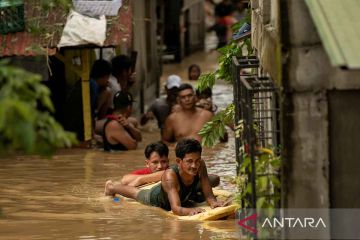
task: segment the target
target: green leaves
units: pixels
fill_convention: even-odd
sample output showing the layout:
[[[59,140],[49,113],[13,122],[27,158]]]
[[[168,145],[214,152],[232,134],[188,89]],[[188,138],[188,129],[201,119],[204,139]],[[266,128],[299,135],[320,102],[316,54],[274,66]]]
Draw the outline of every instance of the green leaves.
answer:
[[[196,88],[200,90],[201,91],[206,88],[208,87],[212,88],[217,80],[223,80],[229,83],[233,82],[232,81],[232,60],[233,56],[239,57],[243,55],[243,50],[244,44],[240,45],[237,45],[239,44],[233,42],[217,50],[221,53],[221,54],[218,60],[219,67],[216,71],[208,73],[202,74],[198,79]]]
[[[216,78],[215,75],[216,75],[215,72],[214,73],[210,73],[202,74],[197,81],[197,83],[196,88],[201,92],[205,89],[209,87],[212,88],[214,86]]]
[[[242,46],[240,46],[236,43],[233,42],[228,45],[227,45],[222,48],[218,49],[218,51],[222,54],[219,58],[219,68],[216,73],[216,78],[219,79],[223,80],[230,83],[232,82],[232,60],[233,56],[238,57],[244,56],[243,55],[243,53]]]
[[[54,108],[50,98],[50,91],[46,86],[42,85],[40,76],[9,65],[4,61],[0,61],[0,155],[12,153],[18,151],[23,151],[26,153],[34,153],[46,155],[50,155],[56,148],[65,147],[69,147],[76,142],[75,135],[64,131],[60,124],[58,124],[48,112],[54,112]],[[39,108],[46,110],[41,112]]]
[[[221,111],[214,116],[211,121],[206,123],[200,131],[198,135],[202,136],[202,145],[205,146],[210,147],[214,145],[223,137],[224,137],[226,131],[225,126],[225,125],[230,124],[233,122],[235,111],[234,105],[230,104],[225,110]]]
[[[275,204],[279,199],[279,195],[281,184],[279,177],[280,166],[281,160],[280,156],[275,156],[272,150],[262,148],[258,148],[255,159],[256,179],[255,178],[256,186],[257,204],[257,208],[275,208]],[[251,157],[247,154],[243,154],[243,160],[239,169],[239,174],[238,179],[241,179],[242,181],[237,180],[238,192],[239,197],[241,199],[242,207],[247,207],[251,205],[250,203],[249,196],[252,192],[252,186],[249,177],[252,171],[251,164]]]

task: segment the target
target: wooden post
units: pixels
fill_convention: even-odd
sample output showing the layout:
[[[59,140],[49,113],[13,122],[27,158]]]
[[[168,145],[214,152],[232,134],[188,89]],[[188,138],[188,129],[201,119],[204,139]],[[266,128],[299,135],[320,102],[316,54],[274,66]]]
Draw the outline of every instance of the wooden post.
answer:
[[[81,75],[82,93],[83,110],[84,132],[84,141],[88,141],[92,139],[92,124],[91,114],[90,93],[90,86],[89,82],[90,76],[89,77],[90,69],[89,63],[90,59],[90,54],[89,49],[82,49],[81,52],[81,59],[82,71]]]

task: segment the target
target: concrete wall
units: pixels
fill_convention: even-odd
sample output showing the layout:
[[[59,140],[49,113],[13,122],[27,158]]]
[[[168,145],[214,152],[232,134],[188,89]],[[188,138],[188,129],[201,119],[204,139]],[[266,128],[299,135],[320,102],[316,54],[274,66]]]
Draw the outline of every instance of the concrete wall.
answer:
[[[285,184],[284,199],[284,207],[328,207],[333,205],[333,201],[346,192],[346,196],[360,195],[352,188],[347,186],[346,175],[351,173],[352,166],[357,166],[351,163],[351,159],[359,158],[355,150],[346,148],[348,158],[338,159],[344,153],[345,149],[334,150],[331,146],[340,144],[339,139],[344,139],[342,129],[347,123],[347,119],[358,119],[353,125],[355,130],[360,124],[360,117],[348,110],[345,118],[339,119],[341,109],[335,104],[331,104],[329,96],[330,91],[343,90],[360,90],[360,71],[350,71],[331,66],[328,56],[324,49],[308,10],[304,1],[294,0],[287,0],[285,6],[287,16],[281,16],[289,21],[282,26],[284,49],[283,56],[287,56],[283,71],[283,81],[285,88],[284,101],[288,101],[284,106],[284,121],[290,121],[284,124],[283,133],[284,148],[286,149],[284,179]],[[336,189],[330,184],[330,178],[341,179],[344,184],[337,184]],[[350,98],[345,97],[345,92],[341,100],[342,105],[351,104]],[[348,137],[356,142],[357,136],[353,134]],[[342,170],[336,171],[338,165],[342,166]],[[352,202],[351,197],[347,197],[348,201]],[[333,110],[329,115],[329,109]],[[359,95],[360,91],[355,91]],[[360,186],[358,182],[357,190]],[[312,196],[311,198],[303,196]]]
[[[205,21],[204,8],[204,4],[203,0],[196,0],[198,1],[193,0],[189,1],[190,0],[184,0],[183,7],[181,13],[181,17],[182,37],[181,42],[182,40],[182,52],[183,56],[187,56],[197,50],[201,50],[204,48],[205,30]]]
[[[252,29],[253,45],[256,49],[262,67],[281,87],[281,130],[283,150],[282,191],[282,206],[290,208],[325,207],[360,207],[359,198],[360,180],[354,169],[359,169],[359,153],[360,145],[358,139],[360,123],[360,114],[358,108],[360,101],[360,71],[345,70],[331,66],[328,56],[323,47],[321,41],[304,0],[252,0]]]
[[[252,43],[257,52],[257,54],[260,60],[260,63],[264,72],[268,72],[272,77],[274,81],[280,85],[281,75],[281,57],[279,25],[279,1],[277,0],[272,1],[264,0],[252,0]]]
[[[173,55],[175,61],[179,62],[186,56],[197,50],[200,50],[204,48],[205,29],[204,0],[173,0],[171,1],[164,1],[165,9],[165,23],[164,42],[167,48],[164,52],[168,55]]]
[[[158,95],[159,81],[161,73],[160,70],[160,55],[158,51],[157,38],[156,32],[157,26],[156,5],[156,1],[140,0],[137,1],[133,1],[134,21],[133,49],[138,52],[137,63],[136,67],[137,81],[133,91],[137,101],[134,107],[137,116],[147,108],[147,103],[151,103]]]

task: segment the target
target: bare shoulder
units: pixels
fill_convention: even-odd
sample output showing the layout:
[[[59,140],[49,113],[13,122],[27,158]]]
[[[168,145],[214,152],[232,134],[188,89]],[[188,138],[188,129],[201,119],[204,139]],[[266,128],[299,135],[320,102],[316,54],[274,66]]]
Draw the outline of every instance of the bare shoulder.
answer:
[[[207,118],[212,118],[214,115],[214,113],[205,109],[199,108],[198,111],[200,111],[200,115]]]
[[[165,189],[178,188],[178,182],[176,174],[172,169],[168,169],[167,171],[166,169],[163,175],[161,180],[162,184],[162,185]]]
[[[179,112],[175,112],[171,113],[167,118],[167,121],[170,121],[171,122],[175,120],[176,119],[177,119]]]
[[[173,179],[177,180],[177,177],[175,171],[170,168],[166,170],[165,169],[162,179],[162,181],[172,180]]]
[[[115,120],[113,120],[109,122],[106,127],[107,127],[108,130],[109,128],[113,130],[122,130],[124,129],[122,125],[117,121]]]

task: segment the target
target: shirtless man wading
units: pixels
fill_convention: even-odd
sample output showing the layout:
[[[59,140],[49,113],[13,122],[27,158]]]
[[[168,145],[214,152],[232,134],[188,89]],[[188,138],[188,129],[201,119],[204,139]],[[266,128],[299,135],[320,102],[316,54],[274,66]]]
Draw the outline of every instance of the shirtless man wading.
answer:
[[[178,111],[176,111],[169,115],[165,123],[164,130],[162,136],[162,141],[166,143],[176,142],[184,138],[193,138],[201,142],[201,137],[198,133],[204,125],[204,124],[212,119],[213,113],[207,110],[195,107],[196,101],[196,97],[193,88],[190,84],[183,84],[179,87],[178,98],[178,102],[181,107]]]

